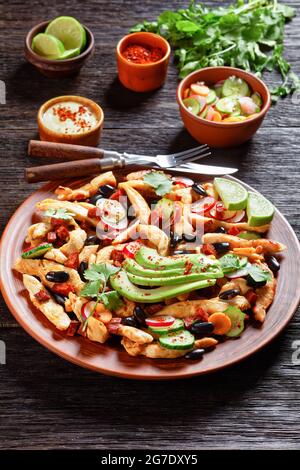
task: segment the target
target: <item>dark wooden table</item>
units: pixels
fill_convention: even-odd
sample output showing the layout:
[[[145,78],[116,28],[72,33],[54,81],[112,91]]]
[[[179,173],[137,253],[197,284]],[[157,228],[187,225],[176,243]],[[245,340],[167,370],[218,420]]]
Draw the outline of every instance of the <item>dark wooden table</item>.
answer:
[[[300,339],[300,324],[297,315],[286,330],[273,344],[243,363],[215,375],[168,383],[146,383],[118,379],[96,374],[68,363],[40,346],[18,326],[2,300],[0,323],[0,339],[7,344],[7,364],[0,366],[0,449],[96,448],[101,449],[131,448],[182,449],[219,448],[300,448],[300,366],[292,364],[293,342]],[[145,18],[154,18],[163,9],[185,5],[187,1],[89,1],[69,0],[48,2],[11,0],[0,5],[0,79],[5,81],[7,89],[7,105],[0,105],[0,135],[1,229],[18,206],[35,189],[24,182],[23,169],[31,163],[25,154],[28,139],[36,137],[36,113],[42,103],[53,96],[67,94],[85,95],[100,103],[105,110],[105,126],[102,143],[104,148],[155,153],[194,146],[194,142],[182,127],[175,99],[177,81],[176,68],[171,65],[167,83],[161,90],[145,96],[128,93],[119,86],[116,76],[114,49],[117,42],[133,24]],[[272,108],[262,128],[251,142],[238,149],[215,152],[215,162],[240,167],[238,177],[261,191],[273,201],[299,233],[299,125],[299,107],[288,98]],[[42,77],[23,58],[23,43],[26,32],[35,23],[61,14],[72,14],[94,30],[96,42],[96,53],[77,78],[57,81]],[[300,20],[300,15],[287,27],[286,55],[299,74]],[[298,0],[285,2],[293,6],[300,4]]]

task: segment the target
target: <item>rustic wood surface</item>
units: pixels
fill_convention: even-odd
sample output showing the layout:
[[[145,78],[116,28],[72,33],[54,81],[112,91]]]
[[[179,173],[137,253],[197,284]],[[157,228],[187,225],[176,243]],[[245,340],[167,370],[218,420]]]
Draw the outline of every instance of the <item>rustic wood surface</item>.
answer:
[[[18,326],[2,300],[0,315],[0,339],[7,344],[7,364],[0,366],[0,449],[92,448],[96,449],[137,448],[169,449],[232,448],[294,449],[300,447],[300,365],[292,365],[293,342],[300,339],[300,324],[297,315],[286,330],[273,344],[240,365],[214,375],[170,383],[149,383],[129,381],[98,375],[65,362],[39,345]],[[176,68],[171,64],[167,83],[161,90],[145,95],[136,95],[121,88],[116,78],[114,51],[115,44],[133,24],[145,18],[152,19],[163,9],[187,5],[186,1],[86,1],[65,0],[63,4],[57,0],[51,2],[11,0],[0,5],[0,79],[5,81],[7,89],[7,105],[0,105],[0,180],[1,184],[0,217],[2,230],[13,212],[34,187],[26,184],[23,177],[24,167],[37,162],[25,156],[28,139],[37,138],[36,115],[38,108],[46,99],[63,94],[80,94],[98,101],[106,111],[102,145],[110,149],[157,153],[191,146],[195,143],[182,127],[175,99],[177,81]],[[272,108],[262,128],[251,142],[237,149],[215,152],[215,162],[240,167],[238,177],[262,192],[274,202],[299,234],[299,136],[299,106],[289,98]],[[23,42],[26,33],[35,23],[62,14],[71,14],[90,27],[95,34],[96,51],[94,56],[76,79],[53,80],[42,77],[23,57]],[[299,74],[300,20],[299,16],[287,27],[286,55]],[[289,5],[299,7],[300,1],[286,1]]]

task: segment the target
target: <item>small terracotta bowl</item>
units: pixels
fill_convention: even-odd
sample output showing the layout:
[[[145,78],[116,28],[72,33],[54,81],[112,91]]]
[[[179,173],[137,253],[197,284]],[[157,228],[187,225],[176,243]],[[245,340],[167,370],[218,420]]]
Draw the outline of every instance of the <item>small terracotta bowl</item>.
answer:
[[[95,45],[94,37],[91,31],[86,26],[82,25],[86,31],[87,41],[86,47],[80,55],[66,60],[51,60],[43,57],[33,52],[32,47],[31,48],[33,38],[39,33],[44,32],[50,21],[45,21],[34,26],[28,33],[25,40],[25,55],[28,61],[38,69],[44,75],[51,78],[59,78],[72,76],[78,74],[80,70],[89,57],[90,58],[94,51]]]
[[[162,37],[154,33],[142,32],[136,32],[128,35],[122,38],[117,45],[116,53],[119,78],[120,82],[128,89],[138,92],[146,92],[154,90],[162,86],[166,78],[171,49],[169,43]],[[159,61],[146,64],[138,64],[127,61],[122,54],[126,47],[131,44],[136,44],[161,48],[164,54],[164,56]]]
[[[271,101],[270,93],[264,82],[251,73],[245,71],[237,68],[229,67],[209,67],[201,69],[190,74],[181,81],[177,89],[177,101],[179,105],[181,117],[185,126],[188,131],[198,142],[207,144],[212,147],[230,147],[239,145],[250,139],[255,133],[261,125],[270,107]],[[209,85],[228,78],[233,75],[242,78],[248,83],[254,92],[258,92],[261,96],[263,101],[263,105],[260,112],[253,117],[244,121],[235,123],[222,123],[209,121],[194,115],[187,110],[183,103],[183,93],[191,84],[198,81],[202,81]]]
[[[97,146],[100,140],[102,128],[103,128],[104,114],[100,106],[93,101],[85,97],[68,95],[69,96],[62,96],[51,99],[43,104],[39,109],[37,119],[39,131],[40,139],[44,141],[91,146]],[[60,103],[60,102],[71,101],[87,106],[92,110],[96,117],[98,122],[97,125],[87,132],[75,134],[66,134],[57,132],[50,129],[44,124],[43,117],[44,114],[50,106]]]

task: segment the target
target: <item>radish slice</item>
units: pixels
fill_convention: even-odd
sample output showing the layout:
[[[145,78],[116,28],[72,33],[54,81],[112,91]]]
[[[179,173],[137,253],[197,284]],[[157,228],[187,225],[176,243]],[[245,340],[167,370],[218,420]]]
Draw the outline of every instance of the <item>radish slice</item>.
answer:
[[[244,210],[241,210],[237,211],[235,216],[228,220],[228,222],[234,223],[238,223],[239,222],[243,219],[245,215],[245,211]]]
[[[174,317],[168,315],[166,316],[158,316],[150,318],[147,318],[146,321],[147,326],[156,327],[170,326],[174,323],[175,319]]]
[[[204,198],[197,201],[191,204],[191,212],[196,213],[202,214],[203,213],[206,211],[208,211],[213,208],[216,203],[216,201],[213,197],[207,196],[209,197],[204,197]]]
[[[172,177],[172,182],[173,180],[174,184],[182,184],[188,187],[192,186],[194,183],[195,182],[191,179],[186,177]]]
[[[231,219],[236,216],[236,212],[238,211],[232,211],[226,210],[222,203],[218,202],[217,202],[214,207],[210,210],[210,216],[218,220],[227,220]]]
[[[81,316],[83,321],[85,321],[88,319],[92,312],[96,304],[96,302],[94,301],[89,301],[82,305],[81,310]]]
[[[120,202],[116,200],[102,198],[97,201],[96,205],[99,209],[101,219],[103,222],[105,224],[112,228],[116,229],[121,230],[126,228],[128,223],[127,218],[127,214],[126,210]]]
[[[130,258],[134,258],[137,252],[140,248],[141,247],[141,243],[137,241],[133,242],[131,242],[127,244],[126,245],[123,249],[122,252],[124,256]]]

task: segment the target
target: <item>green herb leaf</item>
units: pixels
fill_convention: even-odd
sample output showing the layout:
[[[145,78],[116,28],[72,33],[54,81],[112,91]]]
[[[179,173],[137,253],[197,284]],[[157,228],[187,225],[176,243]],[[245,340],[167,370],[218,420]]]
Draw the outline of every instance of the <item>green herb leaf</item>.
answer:
[[[119,295],[116,291],[111,291],[100,294],[99,297],[100,300],[108,310],[113,311],[117,310],[119,308],[123,305],[123,302]]]
[[[226,254],[219,259],[220,264],[224,274],[229,273],[230,273],[239,269],[240,269],[240,259],[237,255],[233,254]]]
[[[102,288],[103,284],[104,283],[100,280],[95,280],[86,284],[81,291],[80,294],[81,297],[97,297],[101,288]]]
[[[272,276],[270,272],[266,270],[264,270],[259,266],[255,264],[252,264],[248,272],[251,276],[252,278],[255,282],[259,282],[268,281],[272,279]]]
[[[46,211],[43,212],[43,216],[48,217],[60,219],[67,220],[74,216],[75,216],[75,214],[66,210],[62,208],[54,209],[51,208]]]
[[[150,172],[145,174],[143,180],[148,184],[154,188],[157,195],[162,196],[170,192],[172,186],[172,182],[164,173],[156,171],[152,171]]]
[[[282,82],[272,90],[273,103],[279,97],[283,97],[300,88],[299,84],[290,70],[290,64],[283,58],[283,46],[285,26],[286,22],[292,19],[296,10],[275,0],[254,0],[248,1],[238,0],[229,6],[221,7],[208,7],[192,0],[188,8],[175,11],[166,11],[160,14],[156,22],[144,22],[135,26],[131,31],[146,31],[158,33],[166,38],[174,49],[180,78],[183,78],[191,72],[200,68],[211,66],[226,65],[250,70],[260,76],[265,71],[277,71],[281,74]]]
[[[120,268],[113,265],[109,263],[102,263],[100,264],[92,264],[91,269],[88,271],[92,271],[102,276],[100,277],[104,279],[104,280],[106,283],[109,279],[110,275],[114,274],[120,270]]]

